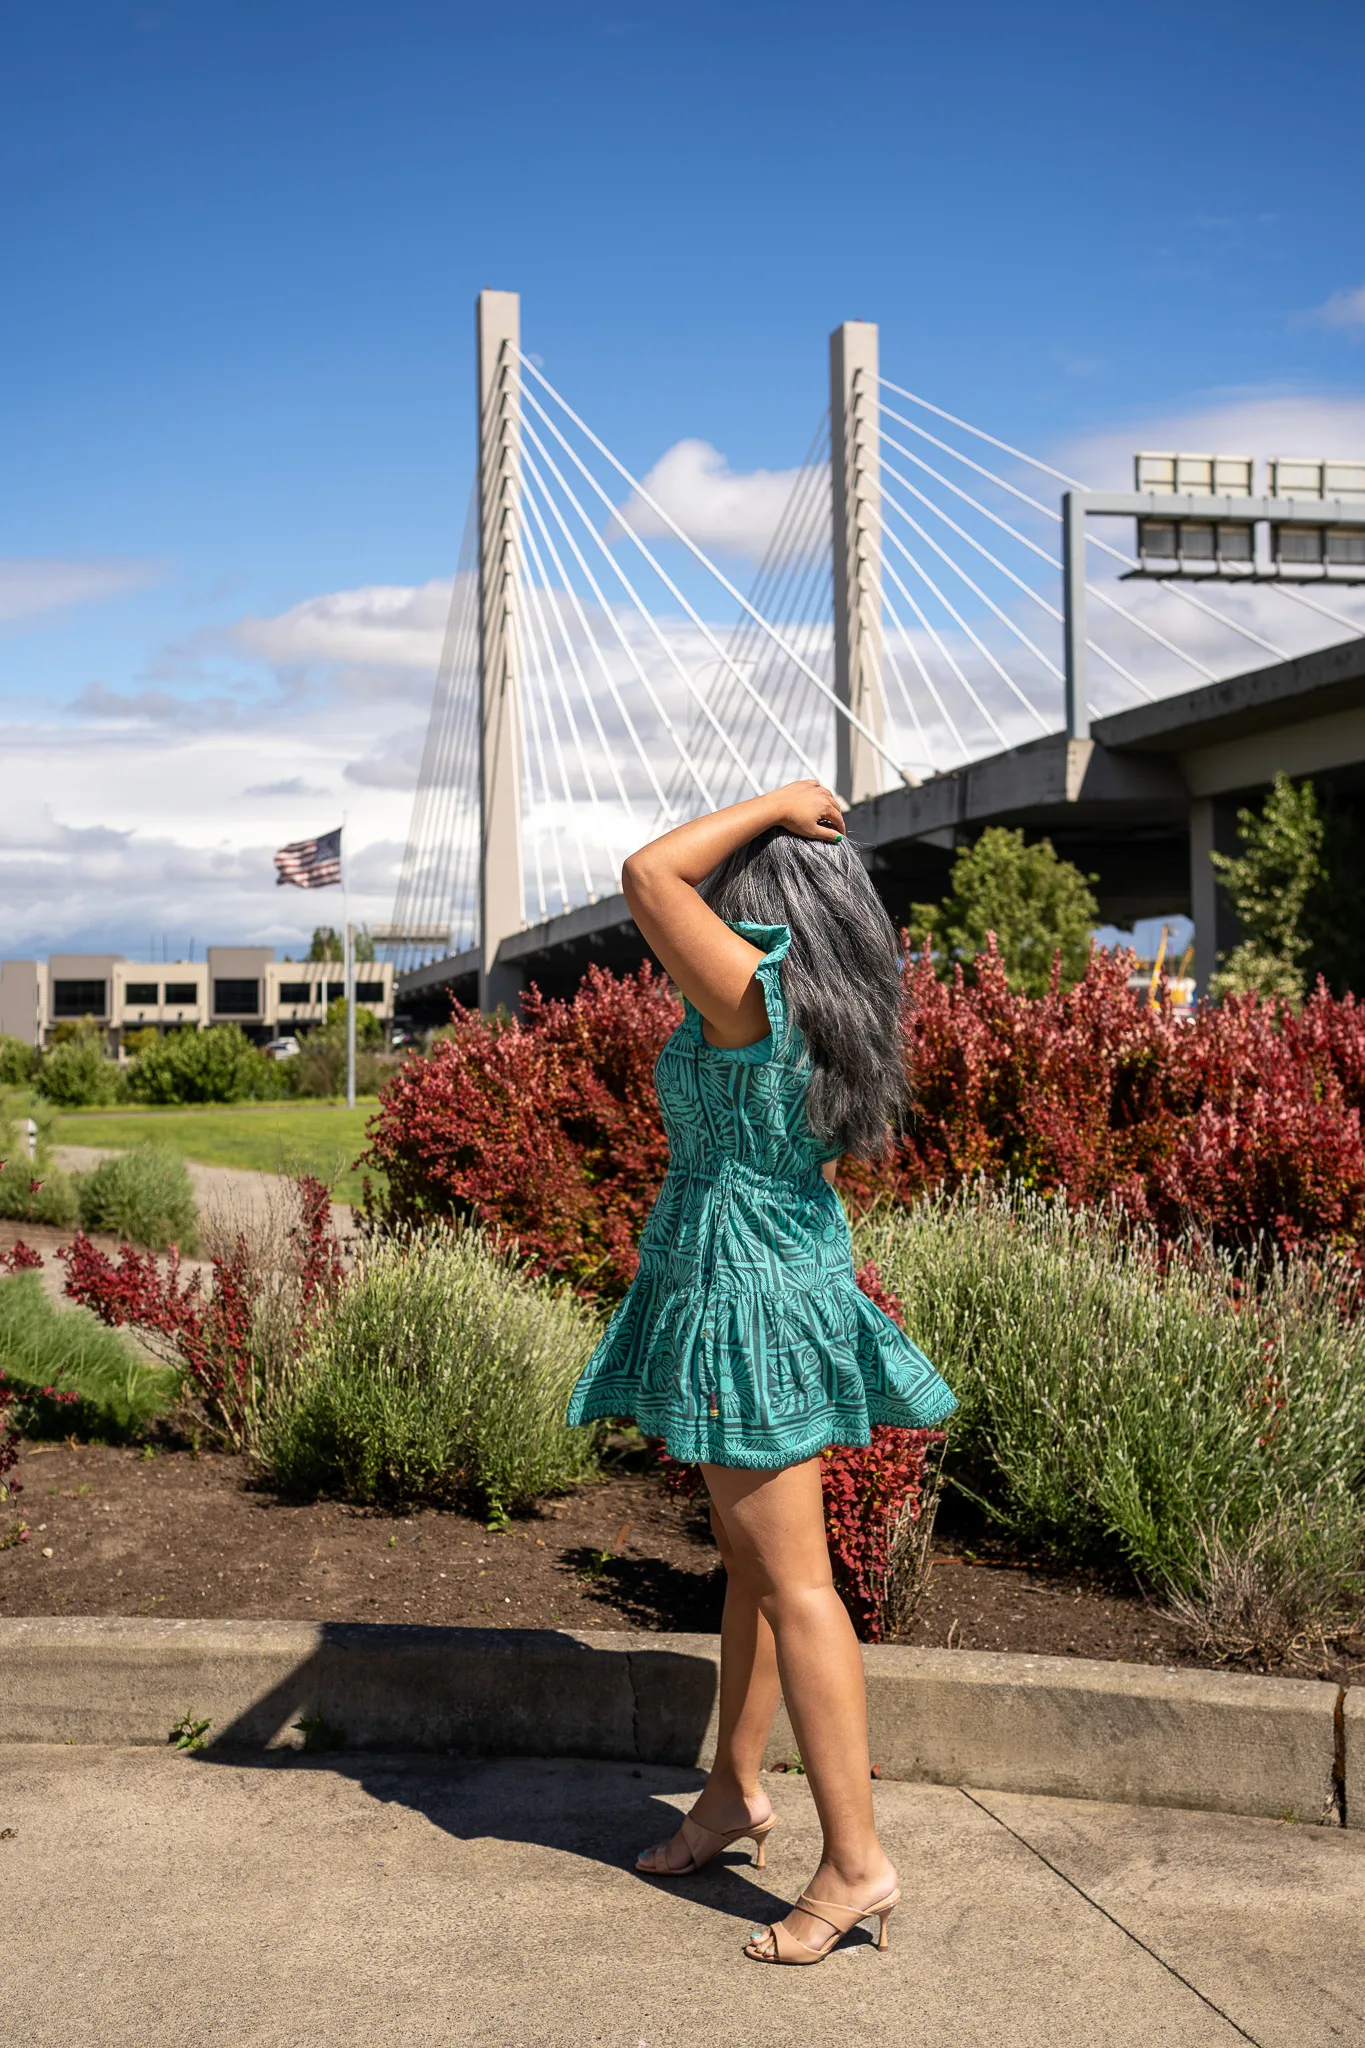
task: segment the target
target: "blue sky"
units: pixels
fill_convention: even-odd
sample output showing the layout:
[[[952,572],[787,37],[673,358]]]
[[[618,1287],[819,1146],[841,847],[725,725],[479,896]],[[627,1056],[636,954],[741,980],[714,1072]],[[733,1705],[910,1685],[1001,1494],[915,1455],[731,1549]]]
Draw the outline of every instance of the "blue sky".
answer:
[[[825,336],[840,318],[877,319],[886,371],[1040,452],[1127,447],[1176,422],[1276,433],[1287,417],[1365,445],[1365,235],[1361,215],[1365,9],[1347,4],[1116,8],[1074,5],[653,5],[273,4],[106,5],[50,0],[0,27],[7,300],[0,410],[0,695],[10,822],[0,821],[0,950],[144,949],[150,933],[292,942],[331,901],[270,888],[268,848],[352,812],[360,909],[387,915],[431,674],[427,655],[457,551],[471,464],[472,299],[483,284],[521,290],[526,345],[629,465],[642,472],[686,437],[709,442],[737,472],[799,463],[823,402]],[[371,632],[382,590],[393,632],[361,650],[336,622]]]

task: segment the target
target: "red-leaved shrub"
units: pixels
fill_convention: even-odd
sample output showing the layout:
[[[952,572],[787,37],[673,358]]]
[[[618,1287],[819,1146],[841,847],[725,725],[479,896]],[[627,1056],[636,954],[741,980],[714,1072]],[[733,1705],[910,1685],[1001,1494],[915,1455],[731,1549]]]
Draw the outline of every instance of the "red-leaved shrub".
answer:
[[[840,1184],[855,1208],[881,1195],[908,1201],[933,1188],[1007,1178],[1081,1205],[1114,1202],[1170,1240],[1193,1228],[1225,1246],[1247,1249],[1262,1240],[1365,1257],[1365,1007],[1318,987],[1300,1012],[1250,996],[1204,1006],[1186,1023],[1166,1003],[1136,1002],[1127,985],[1131,955],[1096,951],[1077,985],[1036,998],[1012,992],[993,947],[943,982],[925,954],[908,969],[905,1045],[914,1103],[905,1133],[877,1166],[845,1159]],[[523,1022],[506,1025],[457,1008],[450,1036],[399,1072],[370,1125],[366,1161],[389,1177],[375,1212],[405,1220],[460,1214],[513,1235],[537,1266],[610,1303],[622,1294],[636,1267],[635,1243],[666,1169],[667,1153],[652,1082],[653,1061],[680,1014],[663,977],[647,968],[621,981],[593,968],[572,1002],[525,998]]]
[[[383,1194],[367,1191],[368,1211],[379,1220],[416,1223],[446,1214],[476,1221],[514,1237],[539,1270],[564,1277],[577,1288],[609,1302],[623,1294],[639,1263],[635,1244],[666,1170],[667,1154],[652,1077],[656,1057],[680,1019],[680,1007],[663,976],[648,965],[620,980],[594,966],[572,1001],[547,1001],[532,989],[523,1000],[520,1022],[488,1018],[455,1004],[451,1027],[426,1058],[408,1060],[386,1089],[370,1125],[364,1163],[387,1176]]]
[[[115,1262],[80,1233],[56,1254],[67,1265],[66,1294],[111,1326],[131,1326],[182,1366],[191,1394],[211,1429],[236,1450],[246,1448],[251,1422],[255,1366],[256,1311],[264,1280],[247,1239],[239,1235],[228,1249],[212,1255],[212,1290],[205,1294],[200,1271],[182,1282],[178,1249],[172,1245],[163,1269],[156,1255],[122,1244]],[[317,1309],[333,1296],[342,1279],[342,1261],[332,1222],[327,1186],[309,1175],[294,1181],[301,1214],[288,1236],[299,1288],[295,1343],[302,1343]]]
[[[856,1203],[884,1194],[903,1200],[976,1178],[1014,1180],[1080,1205],[1114,1202],[1169,1240],[1192,1228],[1231,1248],[1250,1248],[1261,1241],[1361,1254],[1365,1209],[1365,1012],[1352,997],[1334,999],[1321,984],[1300,1013],[1249,996],[1201,1006],[1192,1022],[1182,1022],[1167,1004],[1137,1003],[1126,985],[1131,956],[1097,951],[1076,987],[1034,999],[1010,991],[998,954],[978,955],[973,974],[939,982],[926,956],[911,964],[905,1032],[914,1106],[904,1135],[877,1166],[844,1161],[841,1182]]]

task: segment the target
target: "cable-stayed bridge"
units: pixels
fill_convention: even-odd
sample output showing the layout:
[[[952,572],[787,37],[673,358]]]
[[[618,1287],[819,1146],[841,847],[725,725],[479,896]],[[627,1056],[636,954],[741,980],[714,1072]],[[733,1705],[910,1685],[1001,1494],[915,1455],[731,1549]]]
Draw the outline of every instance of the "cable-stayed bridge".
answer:
[[[769,481],[770,539],[757,577],[743,591],[690,535],[665,476],[637,479],[522,348],[517,295],[485,291],[478,301],[479,458],[388,945],[408,1008],[442,1010],[447,991],[484,1004],[514,1001],[527,980],[566,989],[593,957],[623,967],[643,954],[617,891],[625,854],[669,824],[805,774],[833,785],[893,914],[939,889],[955,846],[991,821],[1024,824],[1097,874],[1102,914],[1118,922],[1188,910],[1196,917],[1201,978],[1224,943],[1208,852],[1230,841],[1235,799],[1280,768],[1365,781],[1365,463],[1272,463],[1269,494],[1256,495],[1254,464],[1238,457],[1140,457],[1139,491],[1101,493],[882,374],[876,326],[847,322],[829,340],[829,406],[797,471]]]

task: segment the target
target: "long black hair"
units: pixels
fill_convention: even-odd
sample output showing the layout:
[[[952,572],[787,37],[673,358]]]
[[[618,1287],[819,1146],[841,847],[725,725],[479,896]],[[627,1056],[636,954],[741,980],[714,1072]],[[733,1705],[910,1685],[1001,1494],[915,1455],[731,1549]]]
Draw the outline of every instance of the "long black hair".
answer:
[[[701,895],[724,921],[789,926],[792,941],[781,972],[788,1013],[807,1041],[812,1069],[806,1113],[814,1136],[834,1149],[874,1159],[884,1151],[890,1132],[899,1126],[907,1097],[901,1033],[903,956],[899,937],[850,842],[819,841],[775,826],[730,854],[701,885]]]

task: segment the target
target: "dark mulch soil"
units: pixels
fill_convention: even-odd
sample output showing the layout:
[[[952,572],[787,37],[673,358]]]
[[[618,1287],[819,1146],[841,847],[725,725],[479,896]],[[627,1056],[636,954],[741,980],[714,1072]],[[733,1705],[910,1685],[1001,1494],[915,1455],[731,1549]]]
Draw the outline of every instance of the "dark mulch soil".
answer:
[[[30,1537],[0,1552],[0,1616],[51,1614],[393,1621],[453,1625],[716,1631],[725,1585],[705,1523],[693,1504],[668,1498],[650,1476],[623,1471],[494,1532],[457,1512],[426,1510],[398,1516],[328,1502],[299,1504],[252,1483],[241,1460],[225,1456],[73,1444],[26,1445],[16,1472]],[[944,1525],[924,1603],[905,1641],[915,1644],[1191,1666],[1207,1661],[1160,1608],[1092,1576],[1028,1564]],[[1347,1660],[1335,1659],[1294,1675],[1345,1677]]]

